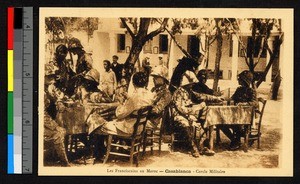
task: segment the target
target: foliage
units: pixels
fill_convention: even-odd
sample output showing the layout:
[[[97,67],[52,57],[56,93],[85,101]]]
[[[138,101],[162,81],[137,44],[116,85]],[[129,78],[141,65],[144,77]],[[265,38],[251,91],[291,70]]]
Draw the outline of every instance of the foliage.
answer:
[[[76,31],[83,31],[87,32],[87,33],[90,38],[93,34],[94,30],[98,30],[98,18],[92,18],[72,17],[47,17],[45,20],[46,29],[46,33],[51,34],[53,36],[51,41],[55,42],[59,42],[64,41],[65,38],[66,40],[66,35],[69,35],[71,32]]]
[[[147,41],[152,39],[160,33],[164,32],[165,29],[167,25],[169,19],[165,17],[162,21],[161,25],[156,29],[151,31],[152,32],[149,31],[150,25],[152,25],[156,23],[155,18],[123,18],[125,17],[119,19],[121,20],[123,26],[124,26],[131,37],[132,39],[132,44],[130,52],[126,60],[125,65],[126,66],[130,66],[134,65],[137,60],[138,60],[140,52],[141,52],[143,47]]]

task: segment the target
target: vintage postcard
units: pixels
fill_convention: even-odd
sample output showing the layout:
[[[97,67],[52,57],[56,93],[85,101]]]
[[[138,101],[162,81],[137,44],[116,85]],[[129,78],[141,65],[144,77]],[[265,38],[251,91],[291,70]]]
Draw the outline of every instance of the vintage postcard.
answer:
[[[294,36],[293,27],[293,9],[222,9],[188,8],[44,8],[40,8],[39,27],[39,152],[38,169],[39,175],[146,176],[293,176],[293,48]]]

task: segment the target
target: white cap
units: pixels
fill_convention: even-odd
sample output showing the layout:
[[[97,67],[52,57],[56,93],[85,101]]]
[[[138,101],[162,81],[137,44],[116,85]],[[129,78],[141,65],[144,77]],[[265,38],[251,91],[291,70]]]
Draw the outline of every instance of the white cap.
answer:
[[[159,54],[158,56],[159,58],[163,58],[163,54]]]

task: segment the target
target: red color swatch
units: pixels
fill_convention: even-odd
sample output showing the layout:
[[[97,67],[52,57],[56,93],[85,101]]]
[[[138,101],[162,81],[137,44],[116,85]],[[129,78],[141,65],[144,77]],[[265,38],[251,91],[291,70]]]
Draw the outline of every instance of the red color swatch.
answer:
[[[7,22],[8,20],[7,24],[8,28],[7,26],[8,36],[8,50],[13,50],[13,39],[14,33],[13,35],[14,31],[14,9],[13,7],[9,7],[8,10],[8,18]]]

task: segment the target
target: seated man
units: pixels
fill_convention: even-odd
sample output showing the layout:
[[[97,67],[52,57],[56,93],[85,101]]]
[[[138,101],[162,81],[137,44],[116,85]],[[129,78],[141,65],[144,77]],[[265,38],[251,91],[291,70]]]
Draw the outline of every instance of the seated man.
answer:
[[[212,89],[211,89],[206,85],[207,79],[207,74],[206,70],[202,69],[204,70],[200,70],[197,74],[196,78],[200,81],[193,86],[193,91],[200,93],[208,94],[209,95],[219,96],[222,94],[219,92],[217,92]]]
[[[103,135],[112,134],[119,135],[123,135],[127,136],[132,134],[134,129],[134,125],[136,121],[136,118],[134,118],[130,117],[131,113],[143,107],[153,104],[154,94],[149,91],[145,88],[148,80],[148,78],[145,73],[139,72],[138,72],[133,75],[132,79],[133,81],[134,91],[132,95],[128,97],[126,101],[122,104],[117,107],[115,113],[117,119],[112,121],[105,122],[102,126],[97,127],[93,132],[94,134]],[[95,159],[99,161],[103,155],[99,155],[99,157]],[[104,144],[102,142],[102,148],[104,148]]]
[[[221,95],[222,94],[211,89],[205,84],[207,80],[207,74],[205,70],[200,70],[197,74],[197,79],[200,81],[192,85],[192,90],[191,88],[192,93],[191,98],[194,103],[199,103],[204,102],[208,105],[213,103],[216,102],[220,102],[223,100],[221,97],[217,97]]]
[[[149,120],[147,124],[147,127],[151,128],[155,128],[160,127],[159,125],[162,114],[165,108],[171,101],[172,96],[170,92],[167,87],[167,85],[169,82],[167,78],[167,68],[163,66],[158,66],[153,69],[153,72],[149,75],[153,76],[154,87],[151,91],[155,93],[154,101],[152,110],[151,111],[149,116]]]
[[[98,89],[99,82],[100,80],[100,76],[99,72],[95,69],[91,69],[85,74],[83,79],[81,80],[81,84],[78,86],[76,95],[75,95],[83,104],[86,108],[86,111],[89,111],[89,113],[86,120],[86,123],[88,127],[88,134],[90,135],[92,143],[95,146],[94,157],[98,157],[98,155],[103,154],[104,149],[103,151],[102,149],[102,154],[100,148],[103,147],[103,138],[100,136],[93,134],[90,133],[100,126],[102,126],[106,121],[102,113],[104,109],[100,109],[96,108],[90,109],[88,105],[86,105],[88,102],[95,103],[111,103],[112,101],[110,97],[105,93]]]
[[[44,101],[45,105],[44,114],[44,143],[46,142],[50,142],[54,145],[54,149],[58,156],[62,166],[70,166],[68,160],[66,153],[65,146],[65,140],[66,130],[62,127],[59,126],[52,118],[48,113],[47,110],[46,110],[50,103],[50,101],[48,96],[45,92],[44,95]]]
[[[199,152],[194,139],[193,134],[193,127],[198,125],[195,123],[204,123],[207,111],[207,107],[205,102],[203,100],[201,103],[197,104],[194,103],[191,98],[192,96],[192,88],[195,83],[182,83],[182,85],[174,92],[173,96],[172,101],[174,105],[174,108],[172,109],[174,117],[174,126],[179,127],[184,130],[191,148],[191,152],[193,157],[199,157]],[[213,153],[212,149],[210,153]]]
[[[75,97],[76,98],[82,101],[84,104],[88,102],[112,102],[111,98],[105,93],[103,92],[99,89],[98,88],[100,77],[100,76],[99,72],[95,69],[91,69],[85,74],[83,79],[81,81],[79,86],[77,87]]]
[[[258,107],[258,102],[256,96],[256,90],[250,87],[253,80],[253,74],[248,71],[244,71],[238,75],[238,81],[240,85],[232,96],[231,98],[234,102],[235,105],[247,105],[255,107]],[[225,126],[220,126],[220,127],[223,132],[231,141],[230,148],[231,150],[235,150],[239,148],[241,144],[240,143],[240,139],[242,136],[243,129],[239,126],[231,126],[232,132],[229,127]]]

